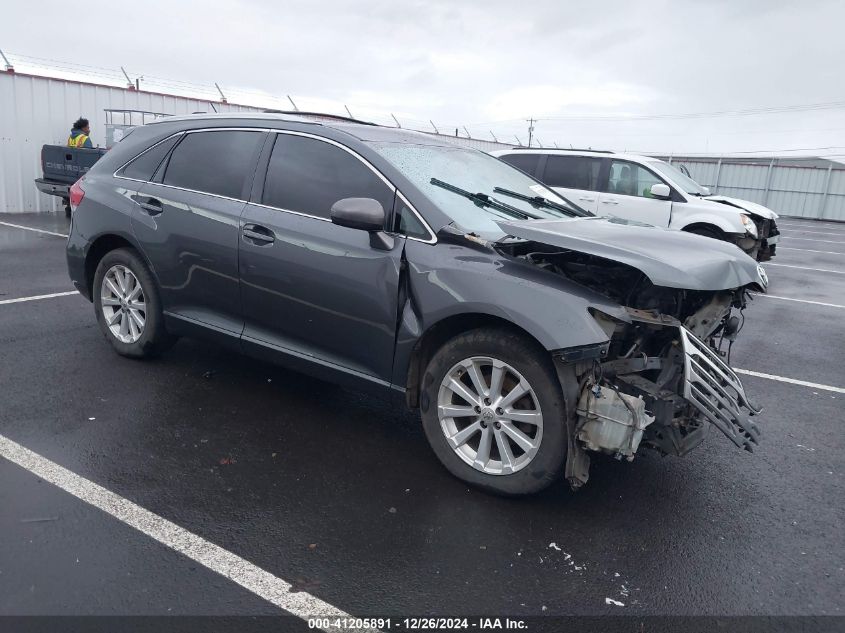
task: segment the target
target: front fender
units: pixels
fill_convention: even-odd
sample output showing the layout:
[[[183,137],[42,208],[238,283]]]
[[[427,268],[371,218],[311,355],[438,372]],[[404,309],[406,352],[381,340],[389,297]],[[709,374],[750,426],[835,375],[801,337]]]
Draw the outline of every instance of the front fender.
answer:
[[[679,203],[673,204],[672,217],[669,228],[682,230],[689,226],[697,224],[706,224],[715,226],[726,233],[745,235],[746,229],[740,219],[741,210],[722,205],[724,210],[720,209],[715,203],[707,203],[715,208],[702,209],[699,205],[692,203]]]
[[[623,308],[611,300],[567,279],[536,267],[513,260],[491,249],[473,248],[441,242],[433,246],[408,240],[406,245],[407,273],[407,299],[402,307],[398,327],[394,373],[394,384],[404,384],[414,347],[425,332],[446,319],[461,315],[485,315],[506,321],[525,331],[549,351],[605,343],[610,339],[590,312],[591,307],[626,322],[628,318]]]

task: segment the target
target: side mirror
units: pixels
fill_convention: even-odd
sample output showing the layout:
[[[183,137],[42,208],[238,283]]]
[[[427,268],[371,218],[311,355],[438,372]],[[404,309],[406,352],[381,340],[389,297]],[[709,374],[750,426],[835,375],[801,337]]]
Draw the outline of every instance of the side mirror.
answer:
[[[331,208],[331,219],[334,224],[346,227],[370,232],[383,230],[385,222],[385,212],[380,202],[370,198],[345,198],[334,203]]]
[[[393,238],[384,232],[386,216],[384,208],[377,200],[370,198],[345,198],[334,203],[331,208],[331,220],[333,224],[353,229],[367,231],[370,235],[370,243],[372,247],[382,250],[392,250],[394,243]]]
[[[703,195],[707,196],[711,195],[711,192],[708,187],[702,186],[701,185],[701,189],[703,193]]]
[[[650,194],[655,198],[662,199],[668,199],[671,195],[671,191],[669,186],[663,183],[659,183],[651,186],[650,190]]]

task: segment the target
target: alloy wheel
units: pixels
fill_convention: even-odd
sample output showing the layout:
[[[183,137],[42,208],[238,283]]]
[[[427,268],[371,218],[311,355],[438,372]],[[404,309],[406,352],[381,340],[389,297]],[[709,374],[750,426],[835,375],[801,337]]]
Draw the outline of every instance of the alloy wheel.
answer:
[[[144,331],[146,320],[146,307],[145,296],[141,283],[135,275],[128,267],[118,264],[110,268],[106,273],[102,281],[100,302],[104,317],[111,333],[122,343],[132,344],[139,340]]]
[[[505,475],[514,473],[527,466],[537,453],[542,440],[543,418],[536,394],[526,379],[514,368],[501,360],[489,357],[471,357],[456,363],[446,374],[441,383],[438,394],[438,414],[440,425],[449,445],[462,460],[479,471],[493,475]]]

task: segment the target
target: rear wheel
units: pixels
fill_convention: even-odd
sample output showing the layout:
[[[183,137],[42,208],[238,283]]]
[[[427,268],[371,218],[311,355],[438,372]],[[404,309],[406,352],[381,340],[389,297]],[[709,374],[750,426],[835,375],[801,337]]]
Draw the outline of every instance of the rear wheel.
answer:
[[[153,356],[169,348],[176,340],[165,331],[161,304],[155,282],[147,266],[133,249],[121,248],[106,254],[100,262],[95,273],[93,290],[95,310],[98,322],[105,336],[119,354],[131,357],[140,358]]]
[[[448,470],[464,481],[492,492],[510,495],[530,494],[546,487],[559,477],[566,455],[565,412],[563,397],[548,353],[530,340],[506,329],[486,328],[464,333],[448,342],[434,354],[424,374],[421,395],[421,414],[426,435],[436,455]]]

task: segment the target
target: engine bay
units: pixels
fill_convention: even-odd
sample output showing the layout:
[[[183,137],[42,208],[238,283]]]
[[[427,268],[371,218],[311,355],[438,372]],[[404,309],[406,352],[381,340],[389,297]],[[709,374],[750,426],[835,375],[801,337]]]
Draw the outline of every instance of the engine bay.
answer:
[[[508,244],[508,254],[540,268],[565,277],[607,297],[624,307],[629,317],[625,322],[595,310],[593,316],[611,340],[602,359],[577,363],[574,372],[578,381],[577,402],[569,428],[574,440],[570,444],[570,458],[588,464],[587,451],[606,453],[618,459],[632,460],[641,446],[665,455],[684,455],[703,442],[711,423],[738,447],[751,451],[759,438],[759,428],[748,418],[760,412],[748,400],[738,378],[728,364],[730,349],[743,324],[747,297],[747,288],[713,291],[691,290],[655,286],[643,272],[630,266],[583,253],[555,248],[532,242]],[[586,468],[580,468],[582,475],[568,479],[575,488],[586,482]]]

